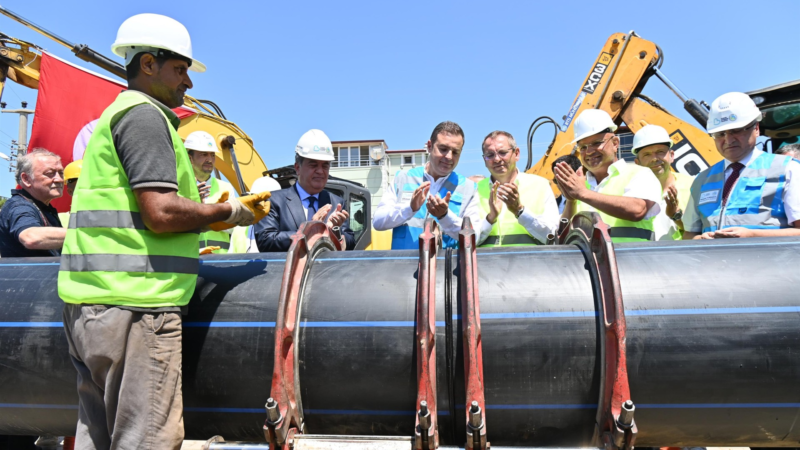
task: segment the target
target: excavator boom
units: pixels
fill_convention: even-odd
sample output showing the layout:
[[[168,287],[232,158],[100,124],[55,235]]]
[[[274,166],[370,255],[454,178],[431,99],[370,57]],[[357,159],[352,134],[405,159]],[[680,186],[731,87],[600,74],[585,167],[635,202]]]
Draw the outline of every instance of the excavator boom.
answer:
[[[720,159],[712,140],[705,132],[671,114],[660,105],[642,94],[642,90],[651,76],[656,75],[683,100],[686,108],[698,122],[704,123],[703,114],[708,114],[699,103],[686,97],[666,77],[659,69],[665,57],[657,45],[633,33],[616,33],[609,37],[584,81],[569,110],[560,123],[546,117],[557,129],[555,137],[542,158],[531,168],[531,142],[537,127],[532,126],[528,139],[529,161],[526,171],[553,180],[551,165],[558,157],[574,153],[573,134],[573,121],[582,111],[593,108],[605,110],[617,124],[624,123],[634,133],[644,126],[650,124],[660,125],[668,131],[672,139],[675,152],[674,171],[695,175]],[[553,183],[553,188],[557,193],[557,187]]]

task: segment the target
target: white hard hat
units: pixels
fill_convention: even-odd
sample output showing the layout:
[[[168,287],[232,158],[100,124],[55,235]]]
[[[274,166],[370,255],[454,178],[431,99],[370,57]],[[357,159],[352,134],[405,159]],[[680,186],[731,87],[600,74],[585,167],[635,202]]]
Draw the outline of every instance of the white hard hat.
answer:
[[[296,147],[296,154],[302,157],[312,159],[326,161],[334,161],[334,156],[331,141],[325,133],[317,129],[312,129],[302,135]]]
[[[632,152],[635,156],[641,148],[656,144],[664,144],[671,148],[672,146],[672,141],[667,131],[663,127],[656,125],[646,125],[636,132],[633,141]]]
[[[255,180],[250,188],[249,192],[252,194],[257,194],[259,193],[276,191],[281,189],[279,182],[273,178],[268,176],[264,176]]]
[[[600,133],[607,129],[613,132],[617,130],[617,128],[610,116],[606,111],[597,109],[586,109],[576,118],[573,130],[575,138],[571,143],[575,143],[587,137]]]
[[[184,145],[187,150],[192,150],[204,152],[213,152],[218,156],[222,156],[222,153],[214,139],[210,134],[204,131],[194,131],[188,135]]]
[[[722,95],[713,101],[710,108],[707,125],[707,131],[711,133],[740,128],[745,127],[753,121],[760,121],[763,117],[761,112],[750,97],[744,93],[736,92],[732,92]]]
[[[159,49],[167,50],[191,60],[190,70],[197,72],[202,72],[206,71],[206,66],[193,58],[191,39],[187,29],[179,22],[167,16],[146,13],[133,16],[124,21],[118,30],[116,39],[111,48],[115,54],[126,59],[126,66],[136,53],[157,51]]]

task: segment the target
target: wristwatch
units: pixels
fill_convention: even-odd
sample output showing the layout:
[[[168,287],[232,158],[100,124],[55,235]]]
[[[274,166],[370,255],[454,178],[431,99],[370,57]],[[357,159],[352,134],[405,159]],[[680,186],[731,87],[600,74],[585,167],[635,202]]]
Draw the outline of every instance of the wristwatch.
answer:
[[[682,210],[680,208],[671,218],[671,220],[676,221],[682,220],[683,214],[684,214]]]
[[[524,205],[520,207],[516,214],[515,213],[516,218],[519,218],[524,211],[525,209]]]

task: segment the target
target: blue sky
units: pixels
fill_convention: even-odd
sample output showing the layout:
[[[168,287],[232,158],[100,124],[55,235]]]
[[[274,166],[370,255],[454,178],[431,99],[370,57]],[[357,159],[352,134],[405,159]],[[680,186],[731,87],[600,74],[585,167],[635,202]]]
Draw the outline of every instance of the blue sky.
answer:
[[[687,95],[710,102],[724,92],[752,90],[800,78],[800,46],[796,45],[800,1],[722,2],[678,1],[556,2],[454,2],[352,2],[198,1],[184,2],[146,1],[113,3],[98,0],[66,1],[8,0],[3,6],[75,43],[84,43],[108,56],[119,25],[130,15],[146,12],[165,14],[185,23],[192,36],[195,56],[210,68],[205,74],[195,74],[192,96],[213,100],[254,139],[256,147],[270,168],[292,163],[294,146],[301,135],[310,128],[322,129],[334,140],[385,139],[391,149],[420,148],[438,121],[454,120],[465,129],[467,145],[458,170],[468,175],[485,172],[479,150],[481,138],[495,128],[514,133],[523,149],[528,126],[537,116],[548,115],[558,119],[566,113],[609,34],[633,30],[661,46],[665,55],[664,71]],[[0,31],[37,44],[65,59],[99,71],[74,57],[68,49],[0,15]],[[677,98],[654,78],[643,92],[692,124]],[[9,82],[2,98],[12,108],[25,99],[35,106],[36,92]],[[4,113],[0,117],[0,151],[7,153],[7,145],[17,134],[18,118]],[[7,195],[14,183],[6,162],[0,160],[0,195]],[[533,159],[537,160],[545,147],[535,146]],[[545,132],[534,141],[545,142]]]

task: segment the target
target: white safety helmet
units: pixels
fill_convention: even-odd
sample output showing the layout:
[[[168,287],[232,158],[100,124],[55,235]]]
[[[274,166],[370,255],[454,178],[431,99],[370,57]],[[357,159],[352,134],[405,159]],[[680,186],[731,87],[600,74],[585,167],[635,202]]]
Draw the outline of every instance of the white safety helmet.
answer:
[[[302,157],[312,159],[326,161],[334,161],[334,156],[331,141],[325,133],[317,129],[312,129],[302,135],[296,147],[296,154]]]
[[[763,116],[761,112],[749,96],[740,92],[732,92],[722,95],[713,101],[710,108],[707,125],[707,132],[712,133],[745,127],[754,121],[761,121]]]
[[[599,133],[607,129],[613,132],[617,130],[617,128],[610,116],[606,111],[598,109],[586,109],[576,118],[573,130],[575,139],[570,143],[575,143],[585,138]]]
[[[192,45],[188,30],[179,22],[167,16],[146,13],[133,16],[124,21],[118,30],[116,39],[111,49],[117,55],[126,59],[126,67],[135,55],[142,52],[155,52],[161,49],[166,50],[187,58],[193,61],[189,69],[198,72],[206,71],[206,66],[193,58]]]
[[[646,125],[639,130],[634,136],[632,150],[632,154],[637,155],[639,150],[645,147],[656,144],[664,144],[671,148],[672,146],[672,141],[667,131],[663,127],[656,125]]]
[[[187,136],[184,146],[187,150],[192,150],[204,152],[213,152],[218,156],[222,157],[222,153],[211,134],[204,131],[194,131]]]
[[[251,194],[257,194],[265,192],[271,192],[282,189],[279,182],[273,178],[268,176],[264,176],[255,180],[249,190]]]

